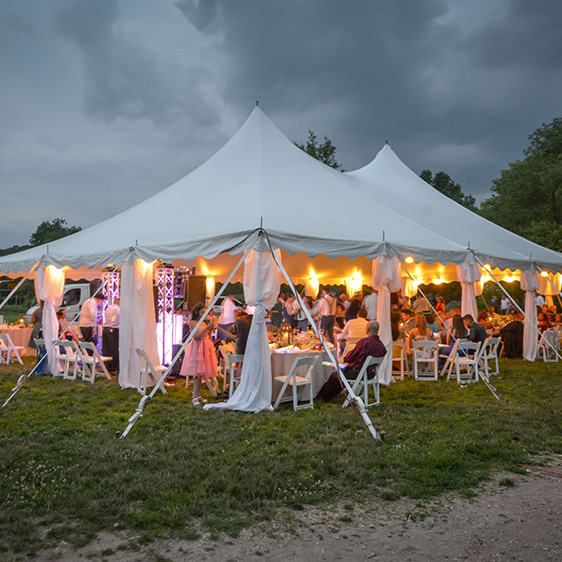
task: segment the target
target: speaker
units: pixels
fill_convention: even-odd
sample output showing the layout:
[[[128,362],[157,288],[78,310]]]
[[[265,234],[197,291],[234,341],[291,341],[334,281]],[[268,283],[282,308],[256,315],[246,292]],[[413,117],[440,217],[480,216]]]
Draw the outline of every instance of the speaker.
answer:
[[[198,304],[206,304],[206,277],[197,275],[185,276],[184,293],[184,307],[186,303],[189,310],[193,309]]]
[[[181,369],[181,365],[183,357],[183,353],[182,355],[178,361],[174,364],[171,370],[171,373],[175,375],[179,375]],[[182,344],[172,344],[172,358],[174,358],[181,347]]]

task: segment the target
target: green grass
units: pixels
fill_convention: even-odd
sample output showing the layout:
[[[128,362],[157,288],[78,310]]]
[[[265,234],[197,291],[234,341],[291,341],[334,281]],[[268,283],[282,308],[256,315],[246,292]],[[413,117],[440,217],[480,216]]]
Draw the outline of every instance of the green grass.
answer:
[[[128,530],[138,537],[132,544],[146,543],[158,537],[198,538],[201,529],[235,536],[245,527],[273,517],[283,508],[300,509],[307,505],[326,506],[336,503],[350,506],[363,501],[392,501],[404,497],[422,500],[451,491],[470,496],[477,485],[500,470],[517,471],[517,463],[528,464],[541,453],[562,453],[560,393],[562,370],[557,364],[502,361],[502,375],[493,379],[503,402],[497,403],[483,383],[462,388],[455,383],[403,381],[381,390],[382,406],[370,411],[374,426],[387,432],[384,445],[376,443],[350,408],[343,410],[339,400],[295,413],[288,406],[271,413],[205,412],[191,405],[191,393],[179,383],[165,396],[157,395],[126,439],[118,439],[141,396],[133,390],[120,390],[116,382],[98,381],[95,385],[46,377],[32,377],[8,406],[0,412],[0,548],[29,554],[63,539],[75,546],[85,545],[100,531]],[[0,399],[7,397],[23,368],[0,366]]]

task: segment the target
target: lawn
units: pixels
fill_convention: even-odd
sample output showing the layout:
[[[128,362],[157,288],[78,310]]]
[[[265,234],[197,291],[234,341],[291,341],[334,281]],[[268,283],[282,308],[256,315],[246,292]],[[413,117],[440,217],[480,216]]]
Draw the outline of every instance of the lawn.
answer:
[[[275,516],[281,508],[298,510],[307,505],[325,506],[337,503],[393,501],[401,497],[424,499],[451,491],[466,495],[474,494],[475,487],[499,470],[518,471],[517,463],[532,464],[541,453],[562,453],[560,394],[562,371],[559,365],[502,360],[500,376],[492,379],[503,401],[497,402],[483,383],[460,388],[456,383],[402,381],[381,390],[382,406],[370,411],[375,427],[386,432],[385,444],[376,443],[351,409],[341,409],[341,400],[294,413],[288,406],[271,413],[206,412],[191,405],[190,394],[180,383],[165,396],[157,395],[126,439],[118,439],[141,396],[133,390],[120,390],[116,381],[99,381],[94,384],[33,376],[0,414],[0,548],[30,554],[62,539],[76,546],[87,544],[98,531],[128,530],[143,540],[164,537],[196,538],[200,529],[207,529],[217,536],[222,532],[235,536],[242,528]],[[0,367],[0,398],[3,403],[23,369],[13,365]]]

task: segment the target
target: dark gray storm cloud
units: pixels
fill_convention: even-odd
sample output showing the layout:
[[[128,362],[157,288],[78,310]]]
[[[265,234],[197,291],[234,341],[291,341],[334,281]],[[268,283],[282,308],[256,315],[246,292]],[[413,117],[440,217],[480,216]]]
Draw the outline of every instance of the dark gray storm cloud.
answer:
[[[257,99],[269,118],[292,140],[304,142],[309,128],[337,145],[337,159],[349,170],[368,164],[387,139],[402,160],[417,173],[426,168],[445,171],[480,200],[489,194],[491,183],[510,162],[521,157],[531,131],[562,114],[562,42],[558,24],[562,21],[562,2],[556,0],[294,0],[3,0],[0,4],[0,186],[0,247],[25,242],[40,221],[60,216],[85,228],[150,196],[194,169],[223,145],[249,115]]]
[[[411,168],[437,167],[446,170],[475,195],[487,194],[491,181],[511,161],[520,156],[528,134],[544,121],[554,118],[560,109],[558,92],[562,86],[559,23],[562,19],[562,3],[553,0],[496,2],[505,6],[499,17],[482,18],[479,25],[464,25],[464,21],[446,21],[453,3],[445,0],[407,1],[290,1],[270,3],[249,0],[212,2],[212,11],[205,2],[185,0],[177,3],[192,23],[205,21],[208,29],[220,26],[224,34],[224,48],[231,60],[226,78],[225,97],[241,108],[247,108],[255,97],[272,116],[308,112],[315,106],[332,109],[315,116],[309,126],[333,139],[347,169],[366,164],[387,139]],[[484,4],[480,2],[469,3],[476,15]],[[302,141],[307,131],[300,131]],[[293,135],[300,133],[291,127]]]

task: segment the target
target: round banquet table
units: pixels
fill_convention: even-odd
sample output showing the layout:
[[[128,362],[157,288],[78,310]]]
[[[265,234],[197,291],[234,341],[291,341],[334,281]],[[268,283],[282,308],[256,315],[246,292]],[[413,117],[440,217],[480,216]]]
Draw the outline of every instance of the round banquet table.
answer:
[[[321,364],[330,361],[328,354],[324,350],[320,351],[316,350],[293,352],[280,352],[277,350],[271,353],[272,376],[273,380],[272,395],[272,402],[275,402],[280,391],[283,383],[275,379],[276,376],[287,376],[295,359],[301,357],[308,357],[316,355],[320,356],[316,364],[312,373],[312,380],[314,396],[316,396],[335,368]],[[309,387],[304,387],[298,391],[299,401],[305,401],[309,400]],[[288,386],[282,400],[292,400],[292,391],[290,386]]]
[[[29,340],[33,329],[32,327],[26,327],[22,328],[18,327],[10,327],[6,328],[0,328],[0,334],[8,334],[13,342],[14,346],[21,346],[25,348],[19,352],[21,356],[26,355],[34,355],[36,351],[32,348],[28,347]]]

